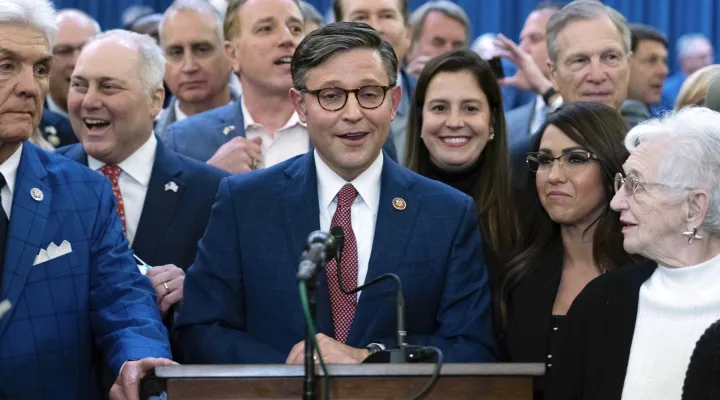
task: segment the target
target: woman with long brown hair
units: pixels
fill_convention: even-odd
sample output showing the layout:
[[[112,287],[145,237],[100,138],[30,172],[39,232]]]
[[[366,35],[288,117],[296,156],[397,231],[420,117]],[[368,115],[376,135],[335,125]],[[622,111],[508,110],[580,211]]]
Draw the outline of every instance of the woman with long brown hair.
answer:
[[[513,250],[519,236],[518,222],[510,187],[510,173],[505,122],[499,85],[488,63],[473,52],[466,50],[456,50],[437,57],[429,62],[420,74],[409,116],[406,160],[410,169],[422,175],[445,183],[467,194],[474,199],[479,216],[480,229],[483,236],[483,250],[492,287],[505,258]]]

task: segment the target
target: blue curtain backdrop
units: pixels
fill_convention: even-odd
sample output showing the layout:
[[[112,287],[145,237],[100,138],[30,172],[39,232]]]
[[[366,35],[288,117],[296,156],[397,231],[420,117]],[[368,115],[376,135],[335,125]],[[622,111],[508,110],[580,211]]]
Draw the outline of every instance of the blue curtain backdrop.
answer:
[[[714,23],[720,18],[720,0],[605,0],[604,2],[624,14],[630,22],[640,22],[652,25],[665,32],[670,40],[671,67],[675,68],[674,44],[678,37],[685,33],[700,32],[711,38],[716,48],[716,60],[720,60],[718,49],[720,45],[720,25]],[[516,40],[522,27],[525,18],[539,1],[535,0],[453,0],[467,11],[472,21],[474,38],[485,32],[501,32]],[[57,8],[80,8],[97,18],[104,30],[119,27],[122,11],[130,5],[146,4],[162,12],[173,0],[55,0]],[[309,0],[323,13],[329,10],[332,0]],[[409,0],[412,10],[425,2],[424,0]]]

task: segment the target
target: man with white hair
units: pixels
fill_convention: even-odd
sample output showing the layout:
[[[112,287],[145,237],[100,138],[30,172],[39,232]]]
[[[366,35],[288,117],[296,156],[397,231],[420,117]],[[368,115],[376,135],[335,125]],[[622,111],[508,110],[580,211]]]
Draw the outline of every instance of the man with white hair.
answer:
[[[94,363],[93,343],[100,347],[111,372],[118,376],[110,392],[113,399],[137,399],[139,379],[156,366],[171,364],[167,330],[163,327],[150,281],[139,272],[123,232],[111,186],[106,178],[62,156],[45,152],[26,141],[40,122],[43,101],[48,89],[52,47],[56,32],[53,7],[48,0],[3,0],[0,4],[0,72],[0,277],[0,296],[11,308],[0,320],[0,397],[30,399],[76,399],[101,398],[103,394],[98,383],[99,366]],[[104,90],[121,92],[125,89],[113,82],[103,82]]]
[[[678,61],[681,70],[677,73],[667,78],[663,87],[661,105],[662,109],[672,109],[679,93],[681,87],[687,77],[696,71],[706,66],[713,64],[714,60],[712,43],[705,35],[697,33],[692,33],[681,36],[676,43]]]
[[[172,320],[172,307],[182,301],[184,272],[194,261],[198,242],[204,233],[212,205],[221,180],[227,173],[211,166],[169,151],[153,134],[153,121],[163,103],[164,93],[162,85],[165,60],[161,49],[150,37],[122,30],[113,30],[94,37],[82,52],[72,77],[68,101],[71,122],[82,144],[74,144],[58,151],[109,178],[118,203],[118,213],[123,222],[129,244],[140,259],[153,267],[146,272],[156,292],[158,306],[169,328]]]
[[[223,21],[213,6],[205,0],[178,0],[172,4],[164,14],[159,27],[160,42],[166,58],[165,81],[173,96],[168,106],[159,116],[155,129],[156,134],[164,141],[168,126],[174,122],[202,112],[226,105],[240,97],[230,86],[232,67],[224,47]]]
[[[55,42],[52,48],[53,58],[52,67],[50,72],[49,91],[45,101],[45,109],[40,126],[43,135],[55,148],[78,142],[69,121],[67,111],[67,97],[69,89],[70,77],[75,66],[79,52],[89,39],[101,31],[99,23],[83,11],[72,9],[65,9],[58,12],[55,18],[58,30]]]

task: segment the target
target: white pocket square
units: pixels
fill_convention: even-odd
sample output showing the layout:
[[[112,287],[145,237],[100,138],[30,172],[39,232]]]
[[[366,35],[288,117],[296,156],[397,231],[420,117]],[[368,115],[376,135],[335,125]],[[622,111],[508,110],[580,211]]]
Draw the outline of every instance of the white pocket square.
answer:
[[[70,243],[66,240],[64,240],[59,247],[52,242],[51,242],[47,249],[41,249],[36,257],[33,265],[37,265],[51,260],[64,255],[68,254],[72,252],[72,248]]]

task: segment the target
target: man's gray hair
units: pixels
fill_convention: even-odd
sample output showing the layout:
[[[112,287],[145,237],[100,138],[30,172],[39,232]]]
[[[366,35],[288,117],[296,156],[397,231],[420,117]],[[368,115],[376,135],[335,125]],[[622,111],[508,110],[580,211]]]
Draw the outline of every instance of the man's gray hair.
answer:
[[[553,63],[557,62],[558,51],[557,46],[557,38],[561,31],[571,22],[593,20],[608,17],[616,27],[621,35],[626,53],[631,52],[631,33],[626,18],[620,13],[611,7],[607,6],[596,0],[576,0],[564,6],[564,7],[552,15],[548,21],[546,32],[547,45],[549,57]]]
[[[710,40],[704,35],[700,33],[691,33],[683,35],[677,40],[676,45],[676,50],[678,59],[684,56],[689,54],[691,48],[694,43],[699,41],[703,41],[709,44]]]
[[[378,32],[366,24],[354,22],[337,22],[325,26],[307,35],[298,46],[292,59],[291,70],[293,85],[296,89],[306,89],[307,76],[310,69],[314,68],[340,53],[356,49],[368,49],[376,51],[379,55],[388,77],[390,87],[397,83],[398,60],[391,45],[383,39]]]
[[[140,56],[140,69],[139,73],[142,83],[148,94],[152,94],[157,88],[163,88],[163,82],[166,60],[162,50],[156,42],[151,36],[147,35],[119,29],[115,29],[100,34],[92,38],[87,45],[107,39],[113,39],[136,45]]]
[[[64,17],[68,16],[76,18],[80,18],[85,19],[92,24],[97,34],[101,33],[102,31],[101,27],[98,21],[83,11],[78,9],[61,9],[63,10],[58,10],[55,19],[57,22]]]
[[[0,0],[0,24],[9,24],[24,25],[42,31],[47,40],[49,48],[53,46],[57,33],[57,26],[55,22],[55,9],[51,2],[47,0]]]
[[[430,12],[437,11],[452,19],[457,21],[465,27],[466,37],[466,43],[470,43],[471,23],[469,17],[462,7],[448,0],[431,0],[422,5],[413,12],[410,17],[410,23],[412,26],[412,44],[417,43],[422,35],[425,21]]]
[[[163,15],[158,28],[160,39],[162,43],[164,25],[171,14],[180,11],[192,11],[198,13],[205,13],[210,14],[213,18],[214,30],[221,43],[225,41],[223,30],[223,17],[211,3],[206,0],[176,0],[168,8]]]
[[[720,234],[720,113],[701,107],[692,106],[667,114],[659,119],[653,119],[640,124],[630,130],[625,139],[625,145],[631,152],[642,143],[659,140],[667,144],[665,152],[660,155],[662,161],[658,167],[658,182],[673,187],[681,188],[706,189],[709,194],[709,202],[708,211],[702,226],[706,230],[714,234]]]

